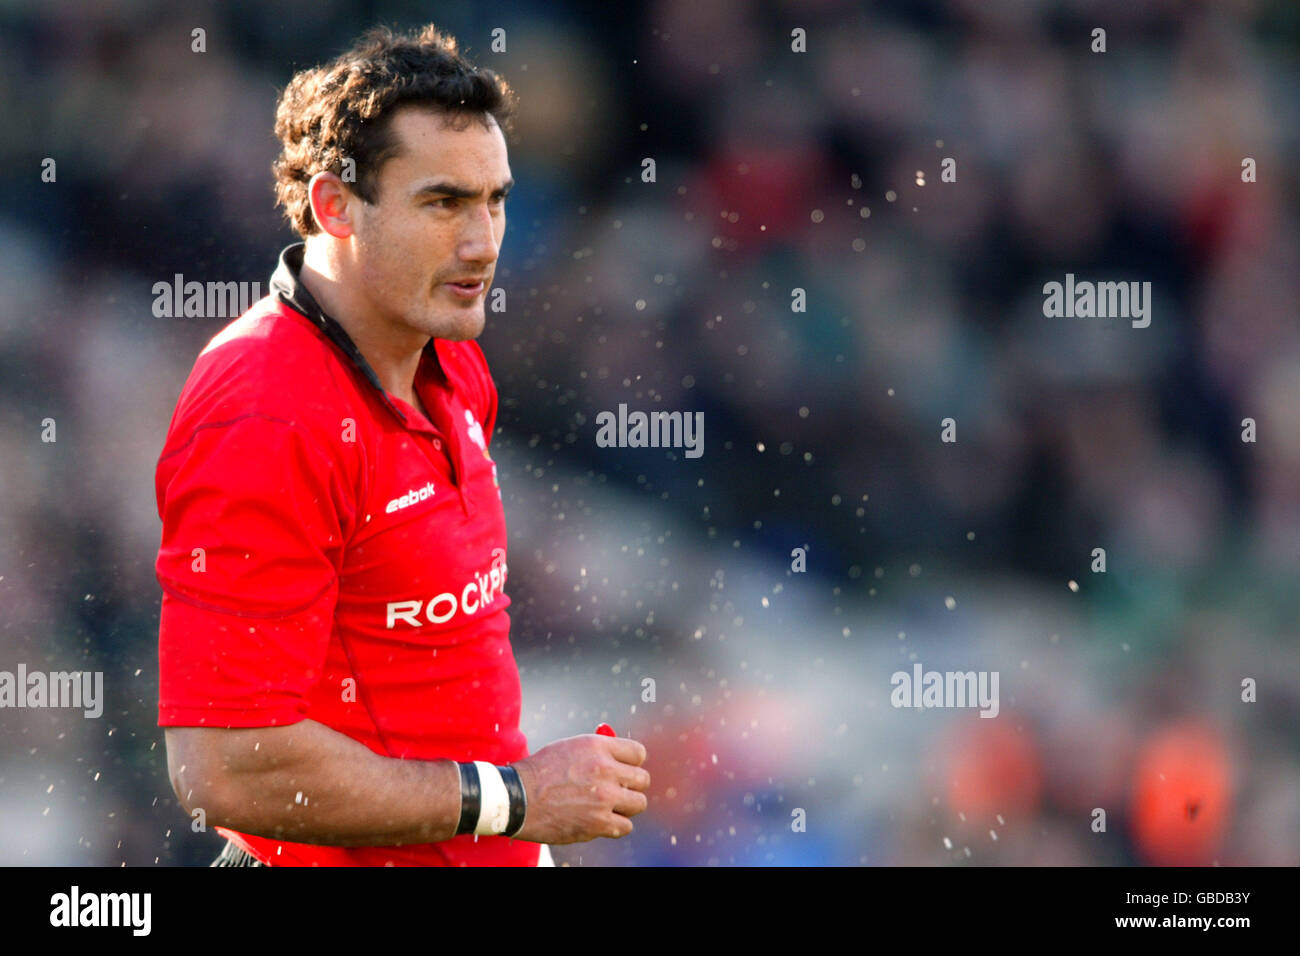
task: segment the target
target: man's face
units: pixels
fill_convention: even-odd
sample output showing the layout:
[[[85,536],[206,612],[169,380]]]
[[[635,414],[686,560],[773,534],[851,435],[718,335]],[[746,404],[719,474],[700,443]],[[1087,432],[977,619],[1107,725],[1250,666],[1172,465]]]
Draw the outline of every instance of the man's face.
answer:
[[[452,129],[441,113],[417,107],[403,107],[392,116],[391,129],[400,151],[381,166],[375,204],[356,203],[357,214],[352,251],[359,281],[378,318],[397,329],[407,328],[416,334],[463,341],[477,337],[485,325],[485,301],[506,227],[505,196],[512,184],[504,136],[494,120],[488,129],[475,117],[462,129]]]

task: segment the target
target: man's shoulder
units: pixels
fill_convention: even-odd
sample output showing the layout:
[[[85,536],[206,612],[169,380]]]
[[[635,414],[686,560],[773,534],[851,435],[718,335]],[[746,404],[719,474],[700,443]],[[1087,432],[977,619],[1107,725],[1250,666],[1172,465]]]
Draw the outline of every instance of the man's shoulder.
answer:
[[[199,354],[179,398],[173,427],[185,429],[252,416],[305,425],[327,425],[336,431],[340,415],[356,407],[355,388],[348,375],[340,352],[310,321],[273,296],[267,296],[216,334]]]
[[[323,361],[332,358],[330,344],[323,335],[308,319],[274,296],[267,296],[257,302],[246,312],[215,335],[199,354],[195,365],[244,370],[247,375],[263,372],[273,372],[280,378],[309,372]]]

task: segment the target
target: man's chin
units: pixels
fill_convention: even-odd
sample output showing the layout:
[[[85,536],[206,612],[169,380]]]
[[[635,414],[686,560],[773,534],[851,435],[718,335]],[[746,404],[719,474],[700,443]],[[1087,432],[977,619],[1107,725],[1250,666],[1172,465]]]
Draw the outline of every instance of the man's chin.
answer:
[[[481,308],[472,313],[468,311],[461,314],[446,317],[431,324],[437,330],[431,333],[434,337],[452,341],[463,341],[477,338],[483,331],[485,327],[485,316]]]

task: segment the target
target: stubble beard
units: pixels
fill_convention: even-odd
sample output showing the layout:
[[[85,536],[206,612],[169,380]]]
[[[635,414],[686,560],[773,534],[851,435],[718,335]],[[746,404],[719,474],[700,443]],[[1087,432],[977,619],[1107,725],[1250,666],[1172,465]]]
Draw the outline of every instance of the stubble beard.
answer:
[[[455,341],[463,341],[477,338],[482,332],[486,324],[485,309],[482,295],[477,302],[471,303],[450,302],[445,304],[434,304],[427,314],[427,321],[420,324],[419,329],[432,337]],[[442,296],[441,287],[435,296]]]

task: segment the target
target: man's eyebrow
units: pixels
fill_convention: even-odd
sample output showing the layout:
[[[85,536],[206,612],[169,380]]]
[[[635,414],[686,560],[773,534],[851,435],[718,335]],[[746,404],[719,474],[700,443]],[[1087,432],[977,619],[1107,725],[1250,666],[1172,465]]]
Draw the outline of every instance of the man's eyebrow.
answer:
[[[419,198],[423,196],[435,194],[458,198],[473,199],[481,195],[481,191],[470,188],[450,182],[441,181],[423,185],[414,191],[413,198]],[[491,194],[495,196],[503,196],[509,193],[515,183],[513,179],[508,179]]]

